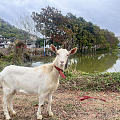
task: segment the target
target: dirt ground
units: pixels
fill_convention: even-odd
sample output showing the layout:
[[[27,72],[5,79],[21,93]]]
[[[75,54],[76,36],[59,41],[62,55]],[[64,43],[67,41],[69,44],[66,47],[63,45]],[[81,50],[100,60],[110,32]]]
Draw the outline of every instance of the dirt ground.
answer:
[[[43,120],[120,120],[120,93],[108,92],[91,92],[75,91],[61,90],[59,89],[54,93],[53,100],[52,108],[54,115],[53,117],[49,117],[46,111],[47,103],[46,101],[45,104],[42,108]],[[17,113],[17,115],[15,116],[11,116],[12,120],[36,120],[36,115],[38,104],[38,99],[36,95],[29,95],[21,94],[17,94],[14,99],[14,109]],[[96,99],[89,99],[82,101],[80,101],[80,98],[84,95],[86,95],[94,97],[101,98],[106,100],[106,102]],[[5,120],[2,109],[2,92],[0,88],[0,120]]]

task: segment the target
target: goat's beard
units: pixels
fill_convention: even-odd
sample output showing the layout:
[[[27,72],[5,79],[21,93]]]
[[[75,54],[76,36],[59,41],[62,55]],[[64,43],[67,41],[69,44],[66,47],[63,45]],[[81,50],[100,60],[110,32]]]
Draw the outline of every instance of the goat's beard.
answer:
[[[63,70],[64,70],[65,66],[65,64],[57,64],[57,68],[58,67]]]

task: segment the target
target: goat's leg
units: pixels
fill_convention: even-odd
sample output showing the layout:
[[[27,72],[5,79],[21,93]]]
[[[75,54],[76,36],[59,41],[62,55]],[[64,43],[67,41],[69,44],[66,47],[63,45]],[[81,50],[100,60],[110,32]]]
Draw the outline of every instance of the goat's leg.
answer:
[[[12,103],[15,92],[13,91],[9,96],[8,102],[8,106],[10,111],[13,115],[16,115],[16,113],[13,108],[13,103]]]
[[[8,101],[9,89],[5,88],[3,88],[3,108],[4,114],[6,119],[9,120],[10,118],[10,116],[8,110]]]
[[[48,108],[47,108],[49,116],[53,116],[53,113],[51,109],[52,99],[52,93],[49,93],[48,98]]]
[[[40,95],[39,100],[39,105],[37,113],[37,119],[41,120],[42,119],[41,110],[41,105],[45,104],[44,103],[44,101],[45,97],[41,97]]]

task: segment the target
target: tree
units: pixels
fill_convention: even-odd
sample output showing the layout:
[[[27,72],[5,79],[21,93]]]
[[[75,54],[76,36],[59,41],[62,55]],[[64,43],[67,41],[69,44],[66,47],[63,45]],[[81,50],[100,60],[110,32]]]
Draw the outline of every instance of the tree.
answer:
[[[42,9],[40,13],[33,12],[32,15],[32,17],[35,23],[36,30],[49,39],[49,41],[48,42],[53,44],[57,46],[62,45],[67,49],[71,49],[71,47],[76,46],[78,47],[78,52],[81,52],[86,48],[91,51],[91,49],[108,49],[112,47],[113,48],[118,45],[118,40],[113,33],[108,31],[109,30],[100,29],[100,27],[90,22],[87,22],[84,18],[80,17],[77,17],[71,13],[69,13],[66,15],[65,16],[61,14],[61,12],[53,7],[48,6],[48,7]]]
[[[42,46],[44,46],[44,39],[38,38],[36,41],[35,45],[39,48]]]
[[[47,6],[49,7],[43,8],[42,7],[42,11],[39,13],[32,12],[34,13],[32,13],[32,17],[34,21],[36,24],[36,30],[46,37],[48,37],[52,43],[52,44],[56,44],[58,46],[64,44],[67,39],[67,37],[70,35],[66,34],[70,32],[67,27],[68,21],[68,19],[64,16],[62,15],[60,11],[59,11],[53,7]]]
[[[4,37],[10,39],[8,38],[12,39],[17,38],[15,39],[25,40],[23,39],[28,38],[28,33],[26,31],[19,29],[14,26],[13,26],[6,22],[2,19],[0,19],[0,35],[2,35]],[[24,32],[25,35],[23,35]]]

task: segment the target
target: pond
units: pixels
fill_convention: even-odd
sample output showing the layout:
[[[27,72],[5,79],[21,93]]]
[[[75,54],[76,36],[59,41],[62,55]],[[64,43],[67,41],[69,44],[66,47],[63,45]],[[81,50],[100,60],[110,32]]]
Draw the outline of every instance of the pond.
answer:
[[[89,54],[75,55],[69,58],[69,60],[68,65],[72,67],[74,69],[79,70],[83,72],[93,73],[98,72],[120,72],[120,54],[116,54],[118,55],[111,53],[95,53],[93,54]],[[46,58],[40,58],[39,60],[35,60],[30,66],[32,66],[33,67],[42,65],[46,63],[51,63],[54,59],[53,57],[50,57]]]

